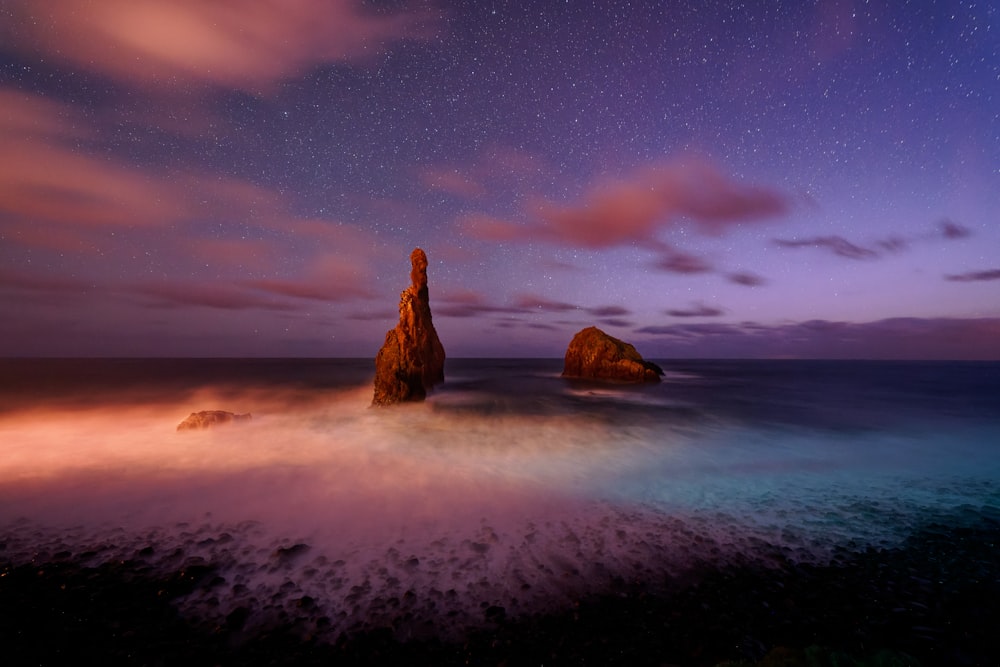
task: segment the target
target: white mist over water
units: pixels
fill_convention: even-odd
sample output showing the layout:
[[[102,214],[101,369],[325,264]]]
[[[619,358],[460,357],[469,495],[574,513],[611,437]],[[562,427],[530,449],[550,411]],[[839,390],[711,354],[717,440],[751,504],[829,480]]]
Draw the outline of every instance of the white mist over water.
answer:
[[[423,404],[371,410],[371,388],[284,392],[204,388],[178,402],[149,398],[140,403],[29,410],[0,414],[0,528],[6,560],[43,560],[59,552],[90,552],[94,561],[138,558],[163,569],[201,563],[216,566],[224,581],[181,602],[193,616],[221,619],[240,606],[261,622],[304,613],[317,631],[334,635],[353,628],[392,624],[399,632],[450,632],[484,621],[485,610],[498,605],[509,615],[558,608],[588,592],[602,592],[624,582],[654,584],[701,561],[721,561],[737,555],[765,559],[781,549],[787,557],[823,560],[837,545],[891,545],[902,539],[929,514],[967,504],[997,503],[1000,460],[982,442],[1000,442],[997,425],[969,425],[967,432],[915,430],[838,431],[788,426],[755,426],[709,416],[674,418],[673,402],[626,390],[561,388],[574,409],[550,409],[543,394],[536,411],[513,411],[473,393],[442,392]],[[175,432],[176,425],[191,411],[215,408],[254,413],[252,422],[199,432]],[[611,417],[599,407],[611,404],[627,408]]]

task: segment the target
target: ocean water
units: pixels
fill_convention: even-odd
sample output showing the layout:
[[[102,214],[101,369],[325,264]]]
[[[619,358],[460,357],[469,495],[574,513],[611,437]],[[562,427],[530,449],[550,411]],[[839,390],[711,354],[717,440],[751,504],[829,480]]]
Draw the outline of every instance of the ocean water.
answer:
[[[791,361],[658,361],[667,374],[657,385],[597,384],[560,378],[561,360],[448,360],[445,381],[423,404],[371,409],[372,360],[4,360],[0,365],[0,560],[17,564],[73,555],[94,563],[137,559],[153,570],[208,564],[220,573],[215,583],[176,602],[184,614],[212,622],[241,609],[251,628],[298,617],[316,635],[331,639],[360,629],[391,626],[400,638],[430,634],[452,637],[488,621],[486,610],[502,607],[508,617],[569,608],[580,596],[639,585],[654,588],[707,564],[785,559],[823,564],[844,551],[895,546],[932,521],[960,522],[1000,516],[1000,363]],[[190,412],[208,409],[252,413],[252,421],[195,433],[174,430]]]

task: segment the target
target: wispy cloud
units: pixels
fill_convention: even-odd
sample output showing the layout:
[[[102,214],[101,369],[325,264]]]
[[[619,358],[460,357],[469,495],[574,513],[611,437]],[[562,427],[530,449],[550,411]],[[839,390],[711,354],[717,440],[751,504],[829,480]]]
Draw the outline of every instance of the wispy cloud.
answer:
[[[1000,359],[1000,318],[963,319],[959,318],[892,318],[868,322],[851,322],[818,320],[770,325],[752,322],[732,324],[722,323],[701,323],[646,326],[634,331],[636,336],[646,336],[647,345],[658,348],[657,355],[741,357],[852,358],[916,359],[929,358],[958,359]]]
[[[741,286],[752,287],[760,286],[766,284],[766,279],[760,276],[750,272],[744,272],[734,272],[726,274],[726,277],[728,281]]]
[[[525,313],[536,312],[553,312],[557,313],[569,311],[578,310],[578,306],[564,302],[553,301],[539,296],[526,294],[521,294],[514,297],[514,307]]]
[[[666,272],[680,274],[694,274],[711,272],[714,270],[712,265],[706,260],[693,254],[671,250],[664,253],[662,257],[655,263],[655,267]]]
[[[697,303],[688,308],[682,309],[670,309],[665,311],[668,316],[681,318],[708,317],[715,317],[723,315],[725,311],[720,308],[706,305],[702,303]]]
[[[683,221],[691,221],[706,233],[717,234],[736,224],[784,215],[790,208],[789,199],[777,190],[735,181],[704,160],[643,168],[624,179],[594,186],[579,204],[569,206],[543,201],[526,211],[523,222],[481,215],[470,215],[461,222],[463,229],[477,238],[496,241],[544,241],[572,247],[602,249],[635,243],[654,249],[665,249],[664,243],[658,237],[661,232]]]
[[[129,288],[130,293],[143,297],[148,306],[162,308],[183,308],[197,306],[221,310],[241,310],[258,309],[276,311],[293,311],[297,307],[285,300],[278,300],[266,297],[243,287],[226,283],[186,282],[149,282]]]
[[[204,2],[200,0],[62,0],[56,3],[39,0],[13,0],[10,9],[20,28],[8,31],[11,45],[25,52],[38,53],[143,88],[179,89],[198,83],[241,90],[256,94],[270,91],[281,81],[328,62],[371,59],[396,40],[427,39],[437,34],[439,19],[428,11],[406,10],[393,13],[367,11],[354,0],[262,0],[248,3]]]
[[[837,256],[854,260],[872,260],[907,250],[911,244],[944,240],[959,240],[971,236],[971,229],[945,218],[937,223],[936,229],[922,234],[894,235],[875,240],[866,245],[853,242],[839,235],[826,235],[807,237],[799,239],[774,239],[773,243],[778,247],[794,249],[811,247],[825,250]]]
[[[990,270],[975,271],[959,274],[950,275],[944,276],[946,280],[958,282],[972,282],[1000,280],[1000,269],[994,269]]]
[[[840,236],[821,236],[799,239],[775,239],[774,243],[779,247],[788,248],[798,248],[813,247],[826,249],[838,256],[853,259],[873,259],[879,257],[880,253],[875,250],[857,245]]]

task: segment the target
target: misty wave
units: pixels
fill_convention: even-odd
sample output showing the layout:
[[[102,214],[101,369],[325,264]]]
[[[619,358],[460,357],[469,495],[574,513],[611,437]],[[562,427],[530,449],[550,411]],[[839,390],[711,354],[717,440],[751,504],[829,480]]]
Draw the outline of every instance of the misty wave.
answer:
[[[329,638],[371,627],[392,627],[400,636],[453,635],[498,618],[565,608],[582,596],[637,585],[651,588],[684,576],[701,565],[738,560],[828,562],[840,551],[896,545],[933,516],[963,508],[1000,508],[999,424],[991,415],[871,426],[868,410],[844,412],[831,427],[828,410],[812,425],[799,413],[785,421],[773,417],[788,400],[755,390],[760,412],[748,417],[742,390],[716,391],[717,407],[702,398],[710,377],[689,370],[671,383],[644,388],[594,387],[563,381],[545,365],[466,366],[426,403],[371,410],[371,387],[350,379],[329,385],[199,383],[188,391],[145,392],[141,401],[105,404],[100,399],[16,410],[0,415],[5,454],[0,463],[0,556],[11,562],[44,562],[66,553],[90,562],[135,561],[155,571],[211,569],[215,578],[176,602],[189,616],[221,624],[237,614],[250,628],[297,618],[309,634]],[[254,413],[252,422],[197,433],[177,433],[174,426],[191,411],[216,407]],[[897,397],[904,413],[910,399]]]

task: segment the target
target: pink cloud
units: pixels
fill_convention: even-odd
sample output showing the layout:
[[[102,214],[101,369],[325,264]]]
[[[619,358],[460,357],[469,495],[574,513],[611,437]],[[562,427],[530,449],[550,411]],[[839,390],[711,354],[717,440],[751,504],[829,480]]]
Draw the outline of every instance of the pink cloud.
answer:
[[[191,256],[213,266],[221,266],[237,268],[243,271],[272,271],[278,263],[281,254],[275,244],[259,240],[229,239],[187,239],[185,243]]]
[[[0,150],[7,158],[0,162],[0,224],[20,243],[64,250],[93,250],[96,230],[103,228],[148,228],[182,224],[198,220],[247,222],[257,216],[272,219],[282,217],[288,203],[276,192],[241,179],[214,174],[181,171],[159,172],[80,153],[74,144],[97,135],[95,126],[70,108],[38,96],[0,89]]]
[[[657,249],[666,248],[657,236],[660,232],[684,221],[692,221],[705,233],[718,234],[735,224],[782,215],[789,210],[789,200],[782,194],[772,189],[735,182],[704,161],[692,161],[642,169],[632,174],[629,178],[592,188],[580,205],[564,206],[542,201],[529,212],[529,222],[525,224],[484,216],[467,216],[460,225],[471,234],[484,240],[498,241],[515,240],[542,240],[575,247],[599,249],[634,243]]]
[[[485,195],[487,191],[484,185],[471,177],[462,173],[457,169],[434,167],[423,170],[419,175],[421,182],[427,187],[461,197],[469,199],[474,199]]]
[[[776,191],[735,182],[704,161],[648,168],[635,173],[630,178],[593,189],[582,206],[561,208],[545,204],[539,209],[545,233],[575,245],[592,248],[604,248],[633,242],[654,243],[656,233],[685,219],[695,222],[704,232],[721,233],[728,225],[784,214],[788,209],[787,199]]]
[[[131,293],[141,296],[149,300],[151,306],[172,308],[176,307],[199,306],[223,310],[236,310],[259,309],[282,311],[294,310],[294,306],[286,302],[264,297],[251,291],[232,284],[201,282],[157,282],[141,284],[130,289]]]
[[[270,90],[280,81],[300,74],[322,63],[373,58],[395,40],[432,38],[436,33],[438,19],[428,11],[406,10],[393,13],[373,13],[352,0],[262,0],[240,3],[193,0],[62,0],[56,3],[39,0],[15,0],[15,10],[21,18],[22,28],[14,34],[14,44],[22,50],[38,52],[123,81],[144,86],[174,88],[200,83],[243,90],[256,94]]]
[[[283,279],[266,279],[243,281],[245,285],[268,293],[295,298],[334,302],[371,296],[369,269],[356,260],[343,255],[325,254],[313,260],[299,278]]]
[[[549,181],[553,178],[552,170],[542,158],[526,151],[498,144],[486,147],[466,163],[421,167],[417,172],[418,179],[426,187],[467,199],[477,199],[487,196],[490,192],[489,186],[522,188],[527,184]]]
[[[81,295],[95,288],[94,282],[76,278],[68,278],[25,271],[0,268],[0,291],[11,291],[22,296],[26,293],[30,294],[33,302],[37,302],[41,298],[46,298],[53,302],[61,302],[68,299],[76,299]]]
[[[187,214],[184,200],[173,186],[119,164],[86,156],[76,151],[72,143],[91,136],[92,129],[67,108],[36,96],[0,89],[0,151],[6,156],[0,163],[0,211],[11,225],[18,227],[48,222],[78,226],[140,226],[160,224]]]
[[[470,214],[461,218],[458,223],[460,229],[474,237],[482,240],[494,242],[521,241],[529,241],[543,238],[537,227],[518,223],[491,216],[476,214]]]

